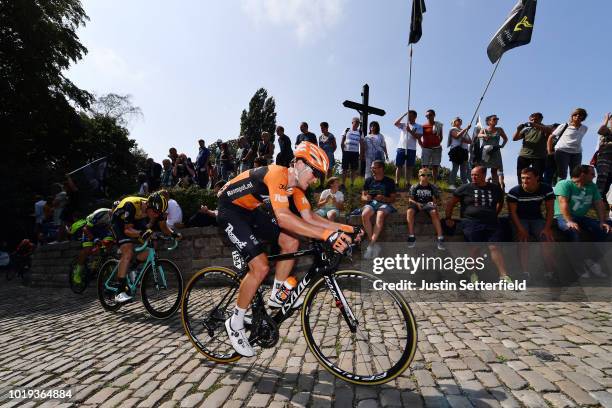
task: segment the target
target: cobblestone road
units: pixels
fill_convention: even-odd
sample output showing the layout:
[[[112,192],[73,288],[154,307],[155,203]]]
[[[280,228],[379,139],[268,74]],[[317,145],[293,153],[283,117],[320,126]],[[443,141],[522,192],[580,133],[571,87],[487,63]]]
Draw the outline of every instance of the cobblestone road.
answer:
[[[167,407],[241,407],[327,406],[350,407],[402,406],[415,407],[527,407],[612,406],[612,303],[420,303],[412,305],[419,324],[419,349],[410,370],[392,383],[372,388],[356,387],[335,379],[318,365],[303,340],[299,323],[281,328],[282,344],[274,349],[265,350],[256,358],[242,360],[238,365],[220,366],[208,363],[194,350],[184,334],[178,315],[166,321],[157,321],[148,316],[141,303],[130,304],[115,314],[106,312],[99,306],[92,287],[81,297],[66,290],[25,288],[4,282],[0,292],[0,406],[40,406]],[[9,390],[61,388],[72,389],[73,399],[36,401],[9,399]]]

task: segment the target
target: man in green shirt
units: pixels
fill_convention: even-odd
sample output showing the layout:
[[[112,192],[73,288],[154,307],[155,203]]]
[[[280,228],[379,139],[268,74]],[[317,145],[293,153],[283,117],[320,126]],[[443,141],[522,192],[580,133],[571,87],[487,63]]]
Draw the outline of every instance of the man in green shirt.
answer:
[[[517,175],[519,182],[521,179],[521,170],[528,167],[533,167],[536,171],[538,178],[542,179],[545,167],[546,157],[547,151],[546,151],[548,136],[551,132],[550,128],[542,124],[543,116],[541,113],[537,112],[530,115],[528,122],[519,125],[513,137],[513,141],[517,141],[522,139],[522,146],[517,159]]]
[[[570,180],[560,180],[553,189],[557,197],[555,201],[555,216],[559,229],[563,231],[569,241],[574,242],[579,242],[579,232],[583,229],[592,235],[593,241],[600,242],[605,241],[610,230],[610,226],[606,222],[606,215],[602,198],[593,180],[595,176],[594,167],[587,165],[579,165],[573,169]],[[585,216],[592,207],[596,209],[599,220]]]

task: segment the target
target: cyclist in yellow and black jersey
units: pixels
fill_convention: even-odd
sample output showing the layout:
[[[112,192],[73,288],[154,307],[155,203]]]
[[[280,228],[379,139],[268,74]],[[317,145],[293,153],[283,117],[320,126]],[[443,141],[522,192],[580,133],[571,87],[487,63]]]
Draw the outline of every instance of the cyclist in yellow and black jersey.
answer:
[[[127,197],[122,200],[113,211],[111,219],[111,230],[113,234],[121,252],[121,257],[114,286],[121,290],[116,296],[115,301],[122,303],[133,298],[128,294],[126,278],[129,266],[134,255],[134,244],[141,240],[147,239],[152,233],[152,226],[157,223],[163,233],[181,238],[179,234],[170,229],[166,224],[166,212],[168,208],[168,203],[165,197],[158,193],[153,193],[148,198],[136,197]],[[148,249],[138,254],[137,261],[142,262],[148,257]]]

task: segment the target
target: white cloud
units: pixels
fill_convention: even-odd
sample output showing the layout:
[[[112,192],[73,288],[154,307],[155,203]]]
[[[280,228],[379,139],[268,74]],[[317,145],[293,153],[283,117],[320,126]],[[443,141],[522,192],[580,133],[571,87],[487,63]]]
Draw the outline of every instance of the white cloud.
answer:
[[[242,0],[242,10],[258,25],[269,23],[281,26],[292,27],[296,36],[300,42],[311,42],[323,37],[327,31],[339,21],[343,13],[343,7],[346,0]]]

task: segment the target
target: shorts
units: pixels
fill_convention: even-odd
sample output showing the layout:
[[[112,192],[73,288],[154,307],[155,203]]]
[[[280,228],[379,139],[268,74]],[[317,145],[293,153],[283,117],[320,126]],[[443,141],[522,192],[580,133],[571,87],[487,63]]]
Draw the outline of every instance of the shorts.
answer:
[[[124,234],[125,224],[122,220],[112,220],[110,229],[115,240],[119,246],[128,243],[138,243],[138,238],[131,238]],[[134,229],[143,231],[147,229],[147,218],[142,220],[137,220],[134,224]]]
[[[391,204],[379,202],[377,201],[371,201],[362,208],[362,213],[368,207],[372,209],[375,213],[379,211],[381,211],[387,214],[389,214],[393,213],[397,211]]]
[[[320,208],[314,212],[322,217],[327,218],[328,213],[332,211],[335,211],[339,216],[340,212],[341,211],[336,208],[330,208],[324,207],[326,208]]]
[[[93,240],[113,241],[113,237],[110,228],[106,227],[96,227],[88,229],[93,236],[94,237],[90,240],[87,234],[83,230],[81,240],[83,248],[93,247]]]
[[[274,216],[268,212],[261,209],[256,209],[252,211],[246,210],[236,206],[230,205],[218,208],[217,221],[218,227],[234,246],[246,263],[261,254],[266,252],[262,241],[277,243],[281,231]]]
[[[461,225],[466,243],[467,242],[503,242],[503,233],[499,225],[494,225],[484,224],[480,222],[468,220],[462,220]]]
[[[397,149],[395,162],[397,167],[401,167],[405,165],[409,167],[413,167],[416,162],[416,150],[408,149]]]
[[[439,166],[441,162],[442,148],[422,148],[422,156],[421,160],[422,166]]]
[[[428,214],[433,210],[437,209],[437,207],[431,206],[428,204],[424,204],[421,210],[414,203],[410,203],[408,206],[408,209],[412,209],[417,213],[420,211],[424,211],[428,213]]]
[[[541,239],[541,233],[544,228],[545,224],[545,219],[520,219],[521,225],[528,231],[529,235],[533,237],[540,242]],[[512,222],[512,228],[515,239],[516,238],[517,232],[515,225]]]
[[[358,170],[359,168],[359,163],[360,161],[359,156],[359,152],[356,152],[344,151],[342,155],[342,169],[345,170],[351,169],[352,170]]]

